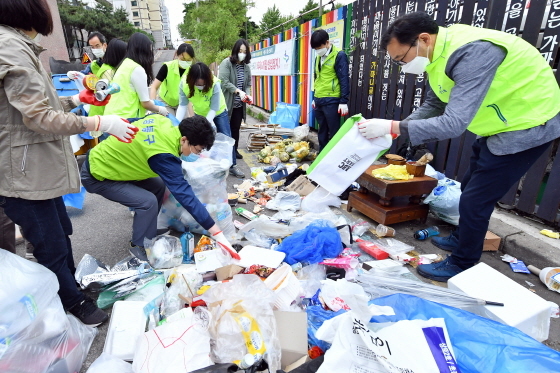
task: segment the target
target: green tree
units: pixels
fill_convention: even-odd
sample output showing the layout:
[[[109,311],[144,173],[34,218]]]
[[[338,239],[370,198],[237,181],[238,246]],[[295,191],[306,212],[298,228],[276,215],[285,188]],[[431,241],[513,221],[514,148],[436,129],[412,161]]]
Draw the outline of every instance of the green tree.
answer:
[[[309,21],[319,17],[319,8],[318,10],[319,5],[318,3],[312,0],[308,0],[308,1],[300,12],[301,17],[298,17],[298,21],[301,25],[302,24]],[[302,15],[302,14],[307,12],[310,11],[309,13]],[[315,10],[311,11],[312,9],[316,9]]]
[[[240,33],[244,26],[246,11],[254,3],[244,0],[207,0],[199,1],[198,7],[194,6],[185,5],[184,16],[183,23],[177,27],[182,37],[190,39],[195,39],[199,42],[193,45],[197,46],[196,50],[197,58],[208,64],[213,62],[217,62],[218,54],[223,55],[225,50],[230,50],[235,42],[239,37]]]
[[[294,27],[298,25],[298,21],[291,15],[286,16],[282,15],[279,9],[274,5],[272,7],[267,9],[267,10],[263,15],[261,22],[259,26],[261,30],[261,34],[259,39],[269,38],[290,28]]]

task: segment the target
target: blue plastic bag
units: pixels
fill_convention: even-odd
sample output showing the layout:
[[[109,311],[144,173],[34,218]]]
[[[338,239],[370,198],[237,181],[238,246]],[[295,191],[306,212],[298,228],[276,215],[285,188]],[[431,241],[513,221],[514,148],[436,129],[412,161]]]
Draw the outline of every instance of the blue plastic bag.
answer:
[[[414,296],[402,294],[397,294],[371,300],[369,304],[392,307],[395,312],[395,316],[373,316],[371,322],[392,322],[418,319],[427,320],[431,318],[444,318],[451,342],[461,373],[474,372],[494,373],[503,372],[513,373],[540,372],[560,372],[560,353],[535,340],[517,329],[463,310],[422,299]]]
[[[295,128],[299,126],[299,120],[301,112],[301,106],[298,104],[290,104],[282,102],[276,102],[276,109],[271,115],[269,119],[269,124],[278,124],[284,128]]]
[[[85,187],[81,186],[80,192],[72,194],[67,194],[62,196],[65,206],[70,207],[79,208],[77,209],[82,209],[85,198],[86,192]]]
[[[297,231],[292,235],[283,240],[277,251],[286,253],[285,262],[292,265],[298,262],[312,264],[318,263],[327,258],[335,258],[343,251],[340,235],[336,229],[330,226],[330,222],[323,220],[317,220],[305,228]]]
[[[325,353],[330,347],[330,343],[320,340],[315,337],[316,332],[322,325],[326,321],[346,312],[346,310],[342,309],[336,312],[328,310],[323,309],[322,305],[315,305],[309,306],[306,309],[308,324],[308,342],[311,347],[318,346]]]

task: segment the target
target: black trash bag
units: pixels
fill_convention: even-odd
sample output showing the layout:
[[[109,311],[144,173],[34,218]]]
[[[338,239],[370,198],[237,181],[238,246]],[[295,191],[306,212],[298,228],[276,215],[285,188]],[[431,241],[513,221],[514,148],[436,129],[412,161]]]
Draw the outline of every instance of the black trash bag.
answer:
[[[425,144],[421,144],[416,146],[412,146],[410,141],[408,140],[400,146],[397,150],[397,154],[403,157],[407,160],[416,161],[420,159],[425,154],[430,152]]]
[[[190,372],[193,373],[233,373],[238,371],[239,369],[237,365],[236,364],[228,363],[221,363],[223,364],[219,364],[213,365]]]
[[[324,355],[322,355],[306,363],[291,371],[290,373],[315,373],[319,369],[322,364],[324,360]],[[286,373],[282,370],[278,370],[277,373]]]

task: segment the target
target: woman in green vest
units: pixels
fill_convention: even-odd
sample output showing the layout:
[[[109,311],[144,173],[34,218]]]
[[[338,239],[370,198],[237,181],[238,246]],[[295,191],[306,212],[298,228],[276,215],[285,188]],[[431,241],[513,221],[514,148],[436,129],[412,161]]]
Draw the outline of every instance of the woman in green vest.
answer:
[[[115,114],[125,118],[138,118],[146,116],[146,110],[166,116],[169,113],[165,107],[156,105],[150,100],[148,87],[153,78],[152,66],[154,61],[154,57],[152,47],[152,43],[148,37],[141,33],[134,33],[130,38],[128,43],[126,56],[117,70],[112,81],[120,86],[120,93],[112,95],[110,102],[105,106],[105,114]]]
[[[153,101],[157,98],[166,103],[168,111],[174,113],[179,103],[179,87],[181,79],[184,73],[187,73],[195,57],[195,53],[193,48],[190,44],[184,43],[178,47],[176,53],[177,59],[164,63],[160,69],[150,88],[150,97]],[[158,95],[158,88],[159,90],[159,98]]]
[[[190,70],[181,80],[179,95],[179,105],[176,116],[179,121],[186,117],[196,114],[206,117],[210,123],[214,123],[217,131],[231,138],[231,132],[228,111],[224,95],[221,89],[220,80],[214,76],[208,66],[200,62],[191,66]],[[233,150],[232,165],[230,169],[230,173],[239,178],[245,178],[244,173],[237,167],[236,162],[235,150]],[[192,103],[194,114],[187,115],[187,104]]]

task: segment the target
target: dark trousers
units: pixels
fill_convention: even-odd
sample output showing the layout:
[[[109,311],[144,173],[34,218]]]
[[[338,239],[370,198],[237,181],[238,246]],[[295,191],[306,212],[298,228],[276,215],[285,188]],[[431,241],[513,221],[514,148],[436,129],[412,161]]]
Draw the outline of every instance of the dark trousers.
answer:
[[[243,119],[244,109],[242,105],[241,107],[232,109],[232,114],[230,119],[231,135],[232,137],[235,141],[234,150],[237,151],[239,142],[240,132],[241,123]]]
[[[138,181],[120,181],[106,180],[100,181],[91,175],[88,160],[82,164],[81,175],[81,180],[84,187],[88,192],[98,194],[109,200],[116,202],[133,209],[135,213],[133,221],[132,244],[143,247],[145,238],[151,239],[157,236],[157,218],[161,208],[166,188],[161,178],[156,177]]]
[[[5,213],[2,207],[0,207],[0,249],[6,250],[15,254],[16,253],[15,234],[15,225]]]
[[[318,124],[319,122],[318,138],[320,149],[321,151],[334,136],[340,128],[340,116],[338,113],[338,109],[339,103],[334,103],[336,104],[318,105],[316,104],[314,111]]]
[[[488,228],[490,218],[495,205],[509,190],[529,169],[548,147],[551,142],[514,154],[498,156],[491,153],[487,147],[486,138],[480,138],[475,141],[472,147],[473,153],[470,159],[470,164],[461,186],[462,192],[459,205],[460,220],[458,228],[453,234],[459,238],[459,247],[452,252],[452,262],[464,269],[470,268],[479,261],[482,254],[484,238]]]
[[[72,233],[72,225],[67,213],[62,197],[45,200],[30,200],[8,197],[0,197],[0,207],[3,207],[6,214],[14,223],[20,226],[25,237],[35,248],[33,253],[38,262],[52,271],[57,277],[60,287],[58,293],[61,299],[63,306],[67,309],[84,299],[84,295],[78,290],[74,278],[75,268],[70,237]]]

